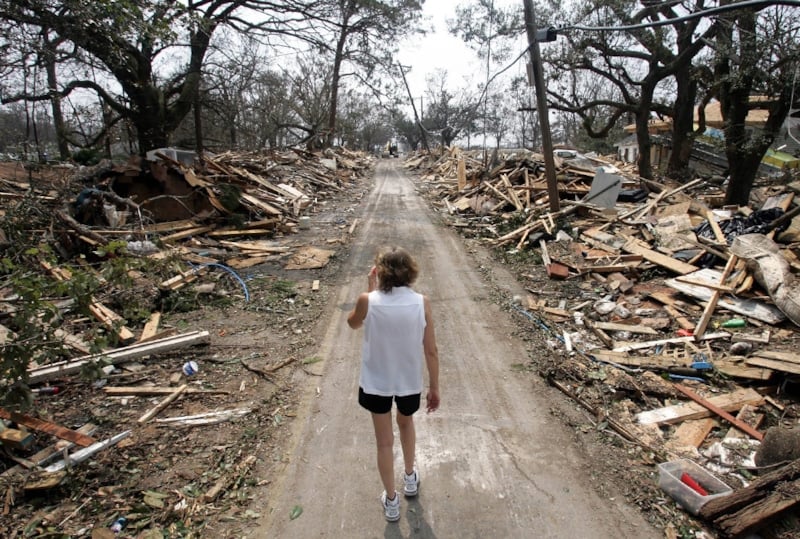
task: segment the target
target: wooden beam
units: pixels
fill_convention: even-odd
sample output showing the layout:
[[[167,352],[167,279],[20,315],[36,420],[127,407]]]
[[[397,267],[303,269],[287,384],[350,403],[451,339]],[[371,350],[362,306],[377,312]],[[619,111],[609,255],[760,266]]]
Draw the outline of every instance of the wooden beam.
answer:
[[[77,431],[46,421],[24,414],[13,412],[0,408],[0,418],[12,421],[18,424],[23,425],[31,429],[47,433],[64,440],[67,440],[83,447],[87,447],[97,442],[96,439]]]
[[[125,386],[107,386],[102,389],[109,396],[138,396],[140,397],[169,395],[175,391],[175,387]],[[193,388],[189,388],[183,393],[188,394],[229,394],[229,391],[221,390],[206,390]]]
[[[158,331],[158,327],[160,323],[161,317],[161,312],[153,312],[150,316],[144,327],[141,335],[139,339],[140,342],[146,341],[152,338]]]
[[[679,274],[687,274],[698,270],[697,267],[681,261],[643,246],[634,238],[629,238],[629,241],[622,246],[622,250],[634,254],[640,255],[645,259],[653,263]]]
[[[620,343],[613,350],[617,352],[625,352],[644,349],[666,344],[689,343],[700,341],[713,340],[723,338],[729,338],[730,334],[726,332],[718,332],[699,337],[693,336],[669,338],[643,342]]]
[[[713,415],[708,409],[695,402],[688,402],[642,412],[636,415],[637,421],[642,424],[673,424],[690,419],[699,419]],[[764,397],[751,388],[741,388],[729,393],[712,397],[707,400],[716,406],[729,412],[738,410],[746,404],[759,405],[764,402]]]
[[[800,374],[800,365],[792,363],[775,360],[766,359],[761,357],[750,357],[745,359],[745,363],[752,366],[765,368],[786,373],[795,374]]]
[[[695,336],[702,336],[706,329],[716,308],[722,292],[716,288],[712,293],[696,326],[694,332]],[[735,255],[731,255],[724,268],[719,280],[719,284],[723,285],[729,276],[735,265],[738,259]]]
[[[137,420],[139,424],[145,423],[154,417],[182,394],[188,388],[188,384],[184,384],[172,391],[172,393],[144,414]]]
[[[708,400],[703,398],[687,387],[681,384],[675,384],[676,388],[694,401],[715,414],[721,417],[733,425],[738,429],[759,441],[763,440],[764,435],[760,432],[744,422],[739,420],[723,409]]]
[[[29,383],[36,383],[77,373],[87,364],[101,360],[106,360],[114,364],[119,364],[146,356],[187,346],[209,343],[210,338],[209,331],[196,331],[158,340],[133,345],[98,354],[84,356],[73,360],[57,362],[41,367],[29,370]]]

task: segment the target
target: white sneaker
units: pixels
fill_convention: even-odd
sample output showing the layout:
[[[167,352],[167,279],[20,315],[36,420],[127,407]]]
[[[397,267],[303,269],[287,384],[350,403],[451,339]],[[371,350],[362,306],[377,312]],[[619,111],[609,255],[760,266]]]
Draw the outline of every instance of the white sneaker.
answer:
[[[418,494],[419,484],[420,484],[419,475],[415,467],[413,471],[410,475],[404,473],[403,476],[404,488],[404,492],[405,496],[410,497],[416,496]]]
[[[384,491],[381,496],[381,500],[383,507],[386,520],[390,522],[397,522],[400,518],[400,504],[399,497],[396,491],[395,491],[393,500],[389,500],[386,492]]]

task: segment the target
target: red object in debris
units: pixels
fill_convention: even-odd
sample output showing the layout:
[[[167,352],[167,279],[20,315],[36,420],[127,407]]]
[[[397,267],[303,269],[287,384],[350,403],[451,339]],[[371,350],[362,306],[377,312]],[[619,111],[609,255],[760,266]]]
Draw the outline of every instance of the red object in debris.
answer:
[[[60,387],[56,386],[46,386],[44,387],[38,388],[33,390],[34,393],[41,394],[58,394],[60,391]]]
[[[708,496],[708,492],[687,473],[684,472],[681,477],[681,481],[702,496]]]
[[[681,329],[677,331],[677,335],[683,337],[693,336],[693,334],[692,330],[682,329]]]

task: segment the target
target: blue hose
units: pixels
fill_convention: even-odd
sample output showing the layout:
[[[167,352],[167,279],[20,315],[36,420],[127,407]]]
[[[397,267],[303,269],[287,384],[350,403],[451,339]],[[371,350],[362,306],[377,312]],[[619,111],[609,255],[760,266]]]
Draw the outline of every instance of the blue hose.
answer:
[[[195,269],[195,271],[203,267],[216,267],[222,269],[227,272],[235,278],[241,285],[243,289],[245,296],[245,301],[248,302],[250,301],[249,291],[244,281],[233,269],[228,266],[222,264],[216,263],[203,263],[205,264],[195,265],[191,266]]]

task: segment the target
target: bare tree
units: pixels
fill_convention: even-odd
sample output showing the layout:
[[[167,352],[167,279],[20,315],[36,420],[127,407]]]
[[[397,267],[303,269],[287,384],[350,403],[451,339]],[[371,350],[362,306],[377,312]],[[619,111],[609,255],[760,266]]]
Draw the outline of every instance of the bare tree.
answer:
[[[685,138],[691,135],[691,129],[686,129],[687,117],[690,123],[694,102],[692,98],[693,80],[692,62],[716,31],[716,24],[699,25],[700,18],[680,19],[671,3],[645,3],[641,9],[631,0],[599,0],[582,5],[575,15],[576,20],[592,20],[594,25],[608,28],[629,27],[627,31],[616,31],[567,33],[568,47],[547,49],[553,78],[566,78],[548,92],[554,108],[578,114],[583,120],[587,133],[594,137],[605,137],[622,116],[634,115],[639,149],[639,174],[647,179],[653,176],[650,151],[649,123],[654,112],[662,118],[678,114],[680,119],[673,134],[673,145],[683,149]],[[659,88],[669,79],[677,77],[681,103],[660,97]],[[593,77],[596,97],[588,99],[579,90],[588,90],[581,78]],[[689,155],[682,149],[676,155],[685,161],[672,163],[674,169],[683,168]],[[602,115],[607,120],[598,127],[594,124]],[[703,10],[702,0],[691,9]],[[595,114],[598,108],[612,113]],[[668,19],[670,24],[655,24]]]
[[[479,102],[465,89],[454,91],[448,90],[447,71],[440,70],[428,77],[426,95],[428,105],[423,123],[426,130],[438,134],[441,144],[445,147],[450,146],[458,137],[470,135],[474,129],[477,116]]]
[[[191,110],[201,81],[202,69],[214,33],[221,26],[226,25],[241,31],[247,30],[265,35],[301,34],[307,23],[304,12],[316,2],[250,0],[216,0],[184,3],[165,0],[118,2],[107,0],[84,2],[80,0],[0,0],[0,19],[15,24],[48,30],[54,43],[79,49],[85,54],[83,61],[96,68],[103,67],[109,79],[99,81],[76,70],[71,71],[72,78],[61,83],[57,92],[62,98],[81,88],[94,93],[119,117],[128,120],[136,129],[140,152],[168,144],[170,136]],[[22,91],[3,94],[3,103],[25,100],[33,102],[53,99],[54,93],[50,88],[41,92]]]
[[[324,0],[308,12],[314,27],[314,41],[317,48],[328,53],[332,67],[331,73],[327,128],[324,135],[324,144],[330,146],[336,133],[341,82],[344,77],[351,76],[357,77],[359,84],[373,87],[375,74],[381,70],[386,74],[392,73],[393,56],[400,38],[410,33],[423,30],[417,24],[422,8],[420,0]]]
[[[750,193],[762,159],[777,136],[791,109],[794,78],[800,58],[800,17],[796,9],[774,6],[763,10],[751,9],[736,10],[722,15],[722,28],[715,42],[714,79],[713,93],[719,98],[725,126],[725,147],[730,178],[726,189],[726,203],[748,205]],[[754,109],[766,110],[768,115],[762,129],[747,128],[747,115]]]

